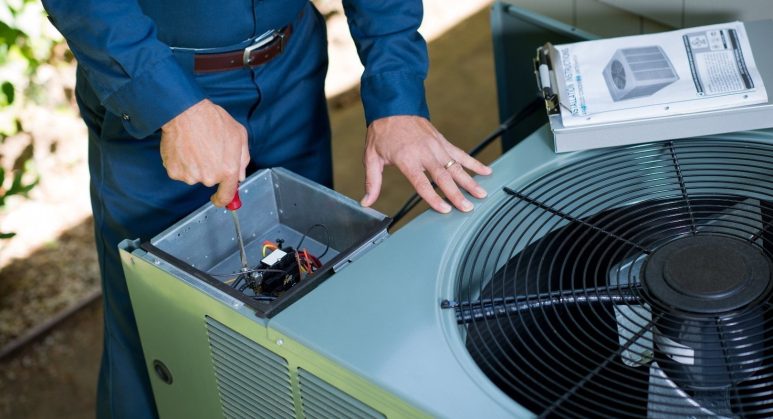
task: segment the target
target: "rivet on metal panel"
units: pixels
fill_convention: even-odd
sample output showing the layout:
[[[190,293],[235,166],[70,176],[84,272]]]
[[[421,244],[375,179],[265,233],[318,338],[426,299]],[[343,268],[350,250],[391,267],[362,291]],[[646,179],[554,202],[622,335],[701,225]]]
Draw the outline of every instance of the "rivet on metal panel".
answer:
[[[276,340],[276,344],[280,346],[284,344],[284,343],[283,339],[280,338]]]

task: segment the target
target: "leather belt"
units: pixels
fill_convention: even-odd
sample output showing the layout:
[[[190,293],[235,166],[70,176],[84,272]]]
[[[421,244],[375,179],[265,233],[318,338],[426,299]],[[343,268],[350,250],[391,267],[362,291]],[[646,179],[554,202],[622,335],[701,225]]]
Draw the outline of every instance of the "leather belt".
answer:
[[[268,31],[256,38],[254,42],[245,49],[221,53],[197,54],[194,55],[194,71],[198,73],[207,73],[259,66],[268,62],[278,55],[282,53],[293,31],[292,25],[288,24],[286,27],[280,30],[272,30]]]

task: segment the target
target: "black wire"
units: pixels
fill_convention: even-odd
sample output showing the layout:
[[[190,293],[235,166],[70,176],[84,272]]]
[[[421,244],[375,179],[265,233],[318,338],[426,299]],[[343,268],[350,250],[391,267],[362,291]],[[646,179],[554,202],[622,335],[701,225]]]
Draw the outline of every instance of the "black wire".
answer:
[[[242,271],[231,273],[209,273],[209,275],[214,276],[229,276],[238,275],[256,272],[277,272],[282,273],[286,271],[275,269],[261,269],[255,268],[257,269],[250,269]]]
[[[478,154],[512,127],[521,123],[538,109],[544,106],[544,100],[539,97],[518,112],[512,115],[498,126],[498,128],[494,130],[468,152],[469,155],[474,157]],[[390,228],[398,222],[421,202],[421,198],[418,193],[414,193],[397,212],[391,219]],[[435,187],[435,182],[431,183]]]
[[[238,275],[234,281],[234,282],[229,285],[233,288],[237,288],[237,287],[247,275],[244,275],[249,273],[258,272],[274,272],[283,273],[286,271],[275,269],[264,269],[254,268],[256,269],[251,269],[240,271],[237,273],[211,273],[208,275],[215,276],[229,276]],[[246,283],[249,284],[249,282]],[[242,291],[242,289],[239,290]]]
[[[238,275],[234,281],[230,286],[234,289],[238,287],[245,278],[247,274],[255,272],[263,272],[286,273],[286,271],[277,269],[264,269],[256,268],[241,271],[237,273],[209,273],[213,276],[229,276]],[[295,249],[300,250],[302,244],[306,238],[313,229],[318,227],[323,229],[325,231],[326,239],[326,246],[324,252],[317,257],[320,259],[325,256],[329,250],[331,242],[331,237],[329,229],[323,224],[314,224],[304,233]],[[243,291],[250,285],[249,281],[245,283],[243,287],[238,288],[240,292]],[[299,268],[300,270],[300,263]]]
[[[314,224],[304,233],[301,239],[296,247],[297,250],[301,250],[301,245],[305,239],[314,228],[319,227],[323,228],[325,232],[326,236],[326,246],[324,252],[317,258],[321,260],[325,256],[328,251],[330,247],[331,241],[331,237],[329,229],[323,224]]]

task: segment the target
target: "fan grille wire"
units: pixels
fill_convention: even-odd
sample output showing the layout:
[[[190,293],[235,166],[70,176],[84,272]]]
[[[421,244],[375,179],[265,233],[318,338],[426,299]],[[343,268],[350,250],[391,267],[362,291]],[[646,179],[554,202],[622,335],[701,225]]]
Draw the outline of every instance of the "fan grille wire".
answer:
[[[442,308],[455,309],[470,355],[495,384],[516,401],[544,416],[669,417],[696,413],[756,417],[773,416],[773,313],[767,291],[753,302],[729,312],[700,315],[660,301],[641,283],[640,270],[650,256],[665,244],[692,236],[730,237],[770,261],[773,246],[770,226],[773,207],[773,144],[719,138],[638,145],[582,154],[519,189],[505,188],[507,198],[491,212],[471,240],[458,272],[454,299],[442,302]],[[651,379],[654,366],[665,372],[671,383]],[[705,410],[685,407],[685,395]]]

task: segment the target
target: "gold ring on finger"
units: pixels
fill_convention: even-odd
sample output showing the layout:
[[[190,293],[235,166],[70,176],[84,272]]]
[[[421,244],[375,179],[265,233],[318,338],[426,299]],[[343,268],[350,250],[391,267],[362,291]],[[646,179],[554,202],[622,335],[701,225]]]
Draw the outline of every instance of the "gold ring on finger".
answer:
[[[448,169],[452,166],[457,163],[457,161],[453,159],[451,159],[444,165],[444,169]]]

